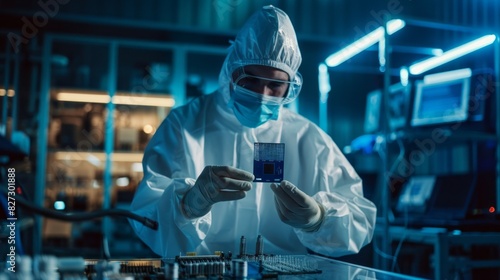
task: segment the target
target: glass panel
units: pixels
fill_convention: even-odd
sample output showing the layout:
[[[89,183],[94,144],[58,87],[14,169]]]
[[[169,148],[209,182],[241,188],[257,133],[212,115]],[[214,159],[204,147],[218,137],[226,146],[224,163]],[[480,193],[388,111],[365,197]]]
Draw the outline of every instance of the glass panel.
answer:
[[[108,45],[86,44],[79,42],[67,42],[55,41],[52,48],[52,84],[53,88],[71,88],[99,90],[106,90],[108,85],[108,65],[109,49]]]
[[[202,94],[208,94],[214,92],[218,87],[218,82],[219,74],[225,58],[225,55],[216,55],[204,53],[188,53],[187,60],[187,70],[186,93],[188,99],[196,97]]]
[[[104,198],[108,195],[111,199],[111,207],[128,209],[135,190],[142,177],[142,157],[144,149],[159,125],[173,105],[173,99],[168,95],[170,70],[171,51],[144,49],[137,47],[119,47],[117,68],[117,90],[114,97],[110,97],[107,91],[110,70],[108,66],[110,44],[96,45],[88,45],[70,42],[54,42],[53,54],[61,63],[52,64],[52,83],[47,165],[47,178],[45,203],[47,208],[62,211],[92,211],[102,208]],[[73,249],[89,258],[101,252],[102,229],[99,220],[80,223],[62,223],[45,218],[43,230],[43,237],[49,249],[56,250],[60,247],[68,247],[67,254]],[[110,248],[115,254],[125,249],[129,255],[132,246],[136,247],[135,253],[150,252],[138,240],[125,219],[113,219],[110,224]],[[115,104],[113,129],[114,149],[110,171],[112,179],[109,194],[104,193],[104,177],[106,173],[105,126],[109,114],[107,104],[110,100]],[[123,243],[117,242],[122,238]]]
[[[119,45],[116,69],[117,79],[115,95],[111,98],[108,93],[109,69],[109,53],[111,41],[100,45],[67,41],[54,41],[52,60],[50,118],[48,139],[47,176],[45,207],[60,211],[92,211],[102,208],[104,198],[109,197],[113,208],[128,209],[134,193],[143,175],[141,165],[144,150],[153,135],[174,104],[171,94],[173,50],[153,48],[149,45],[134,44],[133,46]],[[66,247],[63,254],[77,253],[88,257],[100,256],[101,248],[102,227],[99,221],[75,223],[63,223],[44,219],[43,236],[47,252]],[[218,87],[218,77],[225,55],[198,54],[188,53],[188,80],[185,84],[189,95],[190,86],[196,86],[197,92],[192,97],[213,92]],[[150,251],[139,241],[125,219],[111,219],[109,226],[109,245],[113,254],[132,254],[139,257]],[[110,193],[105,193],[104,178],[108,171],[105,162],[106,121],[110,112],[113,118],[113,151],[112,155]],[[107,105],[110,101],[115,104],[113,112],[108,111]]]
[[[138,94],[143,93],[162,93],[164,94],[169,92],[172,74],[172,52],[167,50],[148,49],[144,49],[134,46],[132,47],[124,46],[119,48],[118,61],[118,81],[117,90],[120,91],[130,92]]]

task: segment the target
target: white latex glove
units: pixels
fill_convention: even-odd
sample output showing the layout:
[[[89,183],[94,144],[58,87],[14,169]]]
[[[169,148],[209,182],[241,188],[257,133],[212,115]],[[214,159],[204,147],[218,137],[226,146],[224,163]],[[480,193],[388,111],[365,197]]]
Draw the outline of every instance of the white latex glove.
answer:
[[[226,201],[242,199],[246,196],[246,191],[250,190],[252,186],[251,182],[254,180],[254,175],[246,171],[228,166],[206,166],[197,179],[193,187],[186,192],[181,201],[181,208],[187,218],[195,218],[202,217],[210,211],[213,204],[222,201]]]
[[[305,231],[316,231],[320,226],[324,217],[324,208],[315,200],[288,181],[284,180],[279,185],[272,183],[271,188],[275,195],[275,205],[281,220],[285,223],[293,227],[302,229]]]

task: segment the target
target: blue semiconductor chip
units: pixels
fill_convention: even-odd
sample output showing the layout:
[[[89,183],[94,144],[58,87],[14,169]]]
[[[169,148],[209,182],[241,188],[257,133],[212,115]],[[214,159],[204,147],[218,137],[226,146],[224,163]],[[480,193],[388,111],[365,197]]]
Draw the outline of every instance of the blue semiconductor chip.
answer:
[[[254,182],[280,182],[283,180],[284,168],[284,163],[285,143],[254,143],[254,172],[255,178]]]

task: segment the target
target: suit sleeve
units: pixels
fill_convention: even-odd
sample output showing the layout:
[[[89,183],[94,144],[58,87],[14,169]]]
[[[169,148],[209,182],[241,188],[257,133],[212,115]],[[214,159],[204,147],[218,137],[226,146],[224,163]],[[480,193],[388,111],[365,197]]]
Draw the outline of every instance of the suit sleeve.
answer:
[[[376,206],[363,196],[362,181],[348,161],[335,144],[331,142],[329,149],[325,149],[317,158],[319,162],[316,166],[325,166],[318,170],[313,193],[313,197],[325,207],[324,221],[317,232],[306,232],[299,229],[295,229],[299,239],[306,247],[320,254],[336,257],[359,252],[361,248],[371,242],[376,220]]]
[[[193,251],[203,241],[211,223],[211,213],[197,219],[190,220],[185,218],[180,209],[180,200],[188,189],[194,185],[195,181],[194,175],[189,173],[193,170],[192,161],[189,161],[182,138],[181,127],[175,118],[175,114],[171,113],[164,121],[148,144],[143,157],[143,168],[144,176],[137,189],[130,207],[134,213],[154,220],[159,223],[159,227],[156,231],[146,227],[135,221],[129,220],[136,233],[154,252],[163,257],[172,257],[182,252]]]

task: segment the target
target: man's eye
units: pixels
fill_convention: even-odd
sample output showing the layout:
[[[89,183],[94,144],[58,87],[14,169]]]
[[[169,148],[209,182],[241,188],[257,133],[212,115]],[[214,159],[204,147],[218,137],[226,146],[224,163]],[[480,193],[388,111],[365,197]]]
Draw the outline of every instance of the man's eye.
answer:
[[[253,86],[258,83],[258,79],[256,78],[250,77],[246,77],[242,79],[239,84],[243,86]]]
[[[247,77],[245,80],[249,83],[259,83],[260,79],[252,77]]]
[[[269,82],[269,87],[275,89],[285,86],[285,83],[283,82],[271,82],[270,84]]]

